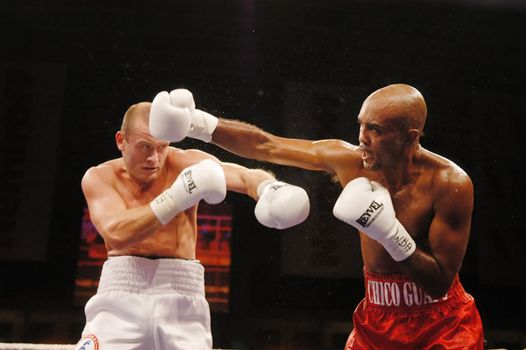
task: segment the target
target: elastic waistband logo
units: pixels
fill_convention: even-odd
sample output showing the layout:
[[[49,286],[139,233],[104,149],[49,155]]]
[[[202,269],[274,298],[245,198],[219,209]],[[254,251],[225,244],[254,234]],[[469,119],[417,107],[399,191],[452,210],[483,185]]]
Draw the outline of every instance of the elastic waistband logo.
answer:
[[[413,307],[436,303],[440,301],[448,300],[448,294],[447,294],[440,298],[434,299],[421,288],[417,286],[414,282],[395,282],[385,281],[367,280],[367,299],[371,304],[392,307]]]

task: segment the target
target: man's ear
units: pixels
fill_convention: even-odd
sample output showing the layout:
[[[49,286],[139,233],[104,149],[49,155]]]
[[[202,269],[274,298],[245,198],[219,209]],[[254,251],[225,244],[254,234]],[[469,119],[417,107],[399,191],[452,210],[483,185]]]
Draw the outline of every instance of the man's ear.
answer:
[[[420,130],[416,129],[409,129],[406,134],[406,142],[409,144],[413,144],[418,143],[420,138],[421,134]]]
[[[117,131],[115,135],[115,139],[117,147],[120,151],[123,151],[124,149],[124,137],[123,133],[119,130],[120,131]]]

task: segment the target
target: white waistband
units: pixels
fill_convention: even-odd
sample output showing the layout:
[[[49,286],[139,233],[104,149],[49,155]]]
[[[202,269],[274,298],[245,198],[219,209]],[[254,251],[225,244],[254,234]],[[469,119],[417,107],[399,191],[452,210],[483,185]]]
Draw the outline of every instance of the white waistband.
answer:
[[[120,256],[116,257],[109,257],[104,263],[97,293],[120,292],[124,292],[142,294],[161,294],[177,292],[183,294],[194,296],[204,296],[204,267],[196,260],[168,259],[149,259],[141,257],[129,256]]]

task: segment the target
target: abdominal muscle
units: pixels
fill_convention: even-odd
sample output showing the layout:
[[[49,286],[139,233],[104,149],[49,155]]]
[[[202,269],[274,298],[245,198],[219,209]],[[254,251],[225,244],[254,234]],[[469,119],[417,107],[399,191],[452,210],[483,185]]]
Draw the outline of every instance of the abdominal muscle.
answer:
[[[114,249],[108,246],[108,256],[117,256],[128,255],[155,258],[170,258],[195,259],[197,233],[196,208],[191,208],[188,210],[179,214],[167,224],[157,230],[147,238],[134,244],[121,249]]]
[[[399,274],[402,272],[395,261],[391,257],[381,244],[361,233],[360,234],[362,255],[365,270],[371,272],[385,274]]]

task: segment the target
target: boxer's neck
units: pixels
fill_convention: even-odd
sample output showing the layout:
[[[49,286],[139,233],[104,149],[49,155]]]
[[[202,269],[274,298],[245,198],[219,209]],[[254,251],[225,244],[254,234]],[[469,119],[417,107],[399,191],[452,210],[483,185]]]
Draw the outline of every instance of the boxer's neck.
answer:
[[[396,163],[396,165],[382,170],[382,177],[389,192],[394,194],[415,183],[421,172],[421,164],[422,150],[420,145],[416,145],[403,155],[400,161]]]

